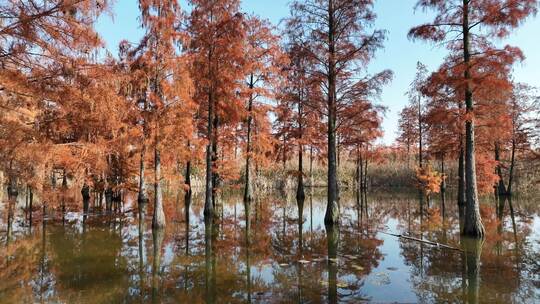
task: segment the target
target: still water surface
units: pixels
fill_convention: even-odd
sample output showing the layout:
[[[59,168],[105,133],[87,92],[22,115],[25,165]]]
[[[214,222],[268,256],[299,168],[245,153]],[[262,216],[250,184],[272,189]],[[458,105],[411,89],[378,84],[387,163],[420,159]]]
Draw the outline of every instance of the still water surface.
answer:
[[[167,198],[168,227],[160,234],[151,230],[151,205],[141,212],[128,200],[123,214],[108,215],[95,209],[85,218],[73,208],[63,221],[51,218],[43,224],[35,219],[31,228],[19,207],[12,224],[12,235],[7,237],[7,211],[0,208],[0,303],[228,303],[540,303],[540,207],[532,200],[497,201],[486,199],[481,209],[487,233],[485,241],[467,240],[459,237],[459,214],[453,199],[449,200],[443,216],[437,199],[429,206],[421,205],[415,194],[382,192],[370,194],[365,205],[353,194],[343,196],[341,204],[341,224],[335,228],[325,228],[323,221],[326,202],[323,193],[308,196],[303,205],[298,205],[291,195],[276,193],[259,198],[250,205],[248,224],[241,196],[233,193],[224,196],[220,201],[217,219],[204,222],[202,198],[195,197],[187,208],[179,195]],[[445,246],[420,242],[416,239],[428,240]]]

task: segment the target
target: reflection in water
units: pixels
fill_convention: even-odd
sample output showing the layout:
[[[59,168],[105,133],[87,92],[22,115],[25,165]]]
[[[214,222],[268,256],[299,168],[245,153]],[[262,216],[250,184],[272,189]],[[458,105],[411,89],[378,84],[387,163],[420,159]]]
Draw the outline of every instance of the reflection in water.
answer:
[[[339,239],[339,225],[334,225],[330,226],[326,225],[327,245],[327,252],[328,256],[327,260],[328,282],[328,299],[329,303],[337,303],[338,301],[337,279],[338,267],[338,260],[337,255]]]
[[[214,218],[205,218],[205,232],[204,237],[205,251],[205,287],[206,303],[216,303],[216,276],[216,261],[214,244],[217,233],[215,230],[216,226],[214,222]]]
[[[146,207],[146,203],[142,202],[138,204],[138,276],[139,284],[138,288],[139,292],[139,296],[141,299],[144,298],[145,274],[145,250],[144,235],[145,229]]]
[[[164,229],[152,229],[153,247],[153,252],[152,275],[152,302],[156,303],[160,302],[158,292],[159,294],[159,286],[161,262],[162,250],[162,246],[164,238]]]
[[[297,216],[298,234],[298,252],[297,256],[299,261],[303,261],[304,257],[304,252],[303,229],[303,225],[304,221],[303,214],[305,197],[300,197],[302,198],[297,198],[297,208],[298,212]],[[298,303],[304,303],[303,296],[303,284],[302,280],[303,276],[303,268],[304,266],[302,262],[298,262],[297,265],[298,271],[297,269],[298,275]]]
[[[68,213],[63,227],[60,213],[56,219],[51,218],[28,233],[26,225],[20,225],[25,213],[15,205],[12,211],[0,209],[1,244],[0,255],[0,303],[34,302],[105,303],[117,302],[162,303],[188,302],[195,303],[277,303],[286,302],[307,303],[372,302],[471,303],[531,303],[539,298],[540,221],[537,206],[506,199],[482,208],[487,235],[484,243],[460,238],[458,206],[447,205],[444,218],[435,201],[431,208],[419,203],[416,193],[375,193],[369,196],[369,219],[367,215],[367,198],[361,195],[343,193],[341,201],[341,222],[339,227],[324,227],[325,194],[309,191],[305,201],[295,201],[294,194],[287,196],[276,195],[255,197],[251,204],[243,205],[242,197],[234,193],[221,195],[218,216],[204,222],[202,198],[194,196],[179,206],[176,192],[164,201],[166,210],[171,210],[168,221],[171,225],[162,231],[151,231],[146,204],[127,207],[128,212],[112,216],[94,213],[91,207],[87,214]],[[397,238],[381,232],[405,235],[463,249],[451,250],[420,242]],[[10,241],[7,245],[9,217],[11,221]]]
[[[463,250],[465,252],[465,256],[467,273],[467,299],[469,304],[475,304],[479,302],[480,276],[480,259],[484,240],[480,239],[473,239],[464,237],[461,241]]]
[[[245,251],[246,279],[246,284],[247,302],[250,303],[252,302],[252,298],[251,293],[252,293],[251,286],[251,274],[250,251],[251,242],[250,237],[250,229],[251,225],[250,224],[251,220],[250,215],[250,204],[249,202],[245,204],[245,220],[246,222],[244,231],[245,231]]]

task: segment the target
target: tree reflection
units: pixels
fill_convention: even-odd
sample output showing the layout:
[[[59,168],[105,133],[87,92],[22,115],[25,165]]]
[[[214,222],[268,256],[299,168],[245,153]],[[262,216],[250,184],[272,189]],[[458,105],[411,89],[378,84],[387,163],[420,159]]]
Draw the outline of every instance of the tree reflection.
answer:
[[[152,303],[160,303],[159,292],[159,284],[161,272],[160,267],[161,267],[161,263],[162,249],[164,237],[164,229],[152,229],[153,249],[152,277]]]
[[[250,207],[249,203],[245,204],[246,208],[245,209],[246,224],[245,225],[245,257],[246,263],[245,261],[246,267],[246,284],[247,302],[250,303],[252,302],[251,278],[251,272],[250,249],[251,242],[250,237],[250,230],[251,226]]]
[[[122,239],[118,231],[94,226],[81,236],[76,230],[66,225],[66,227],[51,227],[50,248],[53,257],[51,271],[55,273],[56,281],[55,287],[60,302],[80,302],[76,300],[82,296],[87,299],[93,298],[94,303],[104,302],[106,300],[114,302],[122,300],[127,292],[128,281],[125,275],[127,268],[127,260],[121,255]]]
[[[193,195],[193,202],[185,201],[182,220],[172,220],[169,228],[160,234],[150,234],[145,205],[112,220],[81,214],[82,222],[72,222],[68,217],[65,225],[51,221],[34,230],[32,234],[20,233],[21,226],[14,222],[13,227],[14,238],[3,252],[0,268],[0,302],[75,302],[80,303],[111,302],[179,302],[236,303],[265,302],[330,303],[381,300],[372,296],[373,278],[381,272],[394,271],[380,268],[382,260],[404,263],[406,267],[390,275],[389,293],[411,290],[415,297],[411,301],[452,303],[461,302],[527,303],[538,296],[538,256],[531,238],[533,220],[527,207],[507,199],[498,201],[492,206],[482,205],[481,211],[486,229],[486,238],[481,245],[460,240],[458,208],[448,203],[444,220],[438,208],[420,208],[416,194],[369,194],[370,218],[366,218],[365,199],[350,193],[342,193],[340,227],[327,227],[323,225],[325,197],[310,192],[305,202],[295,200],[293,194],[286,198],[271,195],[254,197],[252,203],[244,208],[245,221],[235,211],[242,203],[241,197],[234,194],[222,194],[220,216],[204,222],[201,197]],[[382,237],[381,231],[401,233],[460,248],[464,251],[451,250],[414,241]],[[165,208],[173,208],[178,204],[175,192],[164,200]],[[407,276],[410,287],[394,284],[394,277]],[[1,216],[5,228],[7,216],[5,209]],[[387,251],[394,246],[399,246],[399,251]],[[145,237],[152,237],[152,241],[145,241]]]
[[[213,217],[205,219],[205,232],[204,236],[205,252],[205,299],[206,303],[216,303],[216,280],[215,276],[216,272],[215,265],[216,267],[216,261],[214,247],[215,237],[216,235],[214,219]]]
[[[138,289],[140,298],[142,299],[144,298],[145,280],[145,271],[144,266],[145,268],[144,252],[145,248],[144,239],[145,224],[146,212],[146,203],[139,203],[138,206],[138,235],[137,233],[138,239],[138,268],[139,284]]]
[[[479,297],[480,281],[479,283],[481,261],[480,261],[483,244],[484,241],[481,239],[474,239],[463,237],[462,242],[462,247],[465,253],[465,261],[467,272],[467,302],[470,304],[475,304],[479,302]]]
[[[338,301],[337,279],[338,271],[338,265],[337,254],[339,242],[339,229],[338,225],[326,225],[327,245],[327,251],[328,257],[327,261],[328,283],[328,303],[337,303]]]

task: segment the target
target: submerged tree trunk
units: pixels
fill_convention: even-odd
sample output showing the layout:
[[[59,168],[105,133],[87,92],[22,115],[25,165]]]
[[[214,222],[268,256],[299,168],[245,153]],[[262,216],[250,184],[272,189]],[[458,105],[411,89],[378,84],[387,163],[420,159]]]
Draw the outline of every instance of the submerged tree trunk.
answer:
[[[467,236],[482,238],[484,235],[484,228],[481,219],[479,208],[476,173],[475,146],[475,125],[473,117],[468,117],[465,124],[465,130],[466,134],[465,143],[465,165],[466,187],[466,199],[465,220],[463,234]],[[467,82],[465,90],[465,103],[468,116],[472,116],[474,112],[473,93],[470,84],[471,77],[470,72],[469,32],[469,0],[463,0],[463,43],[465,68],[464,77]]]
[[[83,214],[86,215],[88,214],[90,198],[90,188],[85,182],[82,187],[81,192],[81,193],[83,200]]]
[[[11,239],[12,239],[12,233],[13,229],[12,226],[14,214],[14,210],[15,201],[10,197],[8,200],[8,204],[7,217],[8,215],[7,222],[6,240],[6,244],[9,244]]]
[[[443,153],[441,156],[441,170],[442,178],[440,186],[441,202],[441,207],[443,219],[445,217],[445,213],[446,193],[446,185],[445,166],[445,156]]]
[[[67,182],[67,176],[65,168],[64,167],[62,174],[61,196],[61,200],[62,224],[65,225],[66,205],[65,199],[67,192],[67,187],[68,189]]]
[[[303,112],[301,102],[298,106],[299,126],[299,134],[298,157],[298,167],[297,186],[296,197],[297,201],[303,203],[305,199],[304,182],[303,175],[304,177],[303,166],[303,146],[302,142],[303,138],[303,123],[302,118]]]
[[[29,224],[30,230],[31,230],[33,218],[32,219],[33,211],[33,190],[31,186],[28,186],[28,190],[29,196],[28,200],[29,204]]]
[[[154,172],[155,176],[154,185],[155,192],[154,197],[154,209],[152,223],[152,229],[163,229],[166,225],[166,220],[164,211],[163,206],[162,198],[161,179],[161,160],[160,155],[159,142],[156,134],[156,140],[154,150]],[[155,132],[158,132],[157,128]]]
[[[500,163],[500,147],[499,142],[494,143],[494,147],[495,161],[497,162],[496,173],[499,179],[496,189],[496,195],[500,196],[501,195],[506,195],[507,192],[506,187],[504,183],[504,180],[502,172],[502,167]]]
[[[105,191],[105,195],[106,211],[108,212],[112,212],[113,196],[113,191],[109,184],[106,188]]]

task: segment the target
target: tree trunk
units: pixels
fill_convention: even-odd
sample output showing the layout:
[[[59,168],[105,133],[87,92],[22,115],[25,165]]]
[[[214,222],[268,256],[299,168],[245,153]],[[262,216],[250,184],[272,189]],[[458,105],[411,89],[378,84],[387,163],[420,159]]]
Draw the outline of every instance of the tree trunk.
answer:
[[[337,166],[338,171],[340,167],[341,158],[340,157],[340,147],[339,136],[336,132],[336,150]]]
[[[359,189],[360,193],[363,193],[364,191],[364,172],[363,174],[364,168],[364,163],[361,151],[358,152],[359,170],[359,175],[358,179],[359,185]]]
[[[304,184],[303,175],[304,175],[303,168],[303,146],[302,142],[303,138],[303,119],[302,121],[303,112],[301,100],[298,105],[299,134],[298,157],[298,166],[297,187],[296,198],[298,202],[304,202],[305,198]]]
[[[332,225],[338,222],[339,214],[338,203],[339,195],[339,191],[337,177],[336,154],[335,127],[334,118],[329,118],[328,135],[328,193],[327,197],[328,201],[325,216],[325,224]]]
[[[145,204],[147,201],[146,187],[145,180],[145,164],[146,144],[144,138],[143,140],[140,154],[139,179],[138,200],[138,204]]]
[[[152,222],[152,229],[163,229],[166,225],[166,220],[164,211],[163,206],[162,198],[161,179],[161,161],[160,156],[159,141],[157,133],[156,136],[156,140],[154,150],[154,170],[155,176],[154,185],[155,193],[154,206],[154,210]],[[156,133],[160,132],[156,127]]]
[[[458,203],[458,207],[463,209],[465,206],[466,198],[465,187],[466,189],[465,176],[464,155],[464,150],[462,140],[460,140],[460,149],[458,161],[458,195],[457,193],[458,199],[457,197]]]
[[[512,139],[511,157],[511,161],[509,170],[509,174],[508,185],[506,193],[508,195],[512,195],[512,187],[514,174],[515,162],[516,143],[515,139]]]
[[[212,147],[213,154],[212,159],[212,163],[215,169],[217,169],[218,153],[218,141],[219,137],[218,133],[219,121],[217,114],[214,115],[213,126],[213,130],[214,134],[213,139],[213,149]],[[213,186],[212,191],[212,202],[214,209],[216,206],[217,200],[216,196],[217,192],[217,190],[219,187],[219,174],[215,171],[214,170],[212,177],[213,178],[212,185]]]
[[[364,175],[363,182],[364,186],[363,184],[364,193],[367,194],[368,188],[368,160],[367,155],[364,159],[364,167],[363,173]]]
[[[83,199],[83,215],[87,215],[88,214],[90,198],[90,188],[85,182],[81,190],[81,194]]]
[[[8,204],[8,209],[7,216],[8,214],[7,223],[6,240],[6,244],[9,245],[10,241],[12,238],[12,233],[13,229],[12,226],[14,214],[13,208],[14,210],[14,203],[11,201],[9,201]]]
[[[29,196],[29,223],[30,227],[32,226],[32,222],[33,206],[33,190],[31,186],[28,186]]]
[[[473,115],[474,111],[473,98],[473,93],[470,84],[472,78],[470,74],[469,31],[469,24],[468,20],[469,14],[469,0],[463,0],[463,41],[465,69],[464,76],[466,81],[465,98],[466,109],[468,116],[465,126],[466,135],[465,160],[466,192],[466,196],[467,200],[466,204],[464,229],[463,234],[467,236],[482,238],[484,235],[484,228],[481,219],[479,208],[476,174],[475,149],[475,127]]]
[[[501,195],[506,195],[507,192],[506,187],[504,183],[504,179],[502,173],[502,167],[500,163],[500,147],[499,142],[495,142],[494,147],[495,161],[497,162],[496,173],[499,179],[496,189],[496,195],[500,196]]]
[[[337,117],[336,92],[336,82],[335,43],[335,26],[333,1],[328,1],[328,45],[329,49],[328,68],[328,101],[328,128],[327,132],[328,138],[328,182],[327,205],[324,221],[326,225],[333,225],[337,223],[339,219],[339,211],[338,207],[339,193],[339,189],[337,177],[336,154],[336,121]]]
[[[209,217],[213,216],[214,207],[213,202],[213,168],[213,153],[214,155],[213,147],[214,135],[213,128],[214,108],[214,104],[213,100],[212,93],[209,93],[208,100],[209,105],[208,108],[207,134],[208,140],[206,155],[206,174],[205,197],[205,202],[204,213],[205,217]]]
[[[105,192],[106,212],[112,212],[113,195],[113,191],[111,187],[109,186],[107,186]]]
[[[189,200],[192,196],[191,174],[191,162],[189,159],[186,163],[185,178],[185,189],[186,187],[185,194],[185,201]]]
[[[408,135],[407,138],[407,156],[406,154],[407,160],[407,169],[411,168],[410,167],[410,139]]]
[[[418,97],[418,128],[419,134],[418,132],[419,148],[419,157],[418,155],[419,163],[419,167],[422,168],[423,166],[423,137],[422,120],[422,116],[421,99],[419,95]]]
[[[297,201],[302,201],[302,203],[305,199],[304,183],[303,178],[303,147],[300,143],[299,147],[298,162],[298,171],[297,184],[297,188],[296,197]]]
[[[248,110],[247,127],[246,150],[245,178],[244,195],[244,202],[247,203],[251,202],[252,198],[251,179],[250,172],[251,150],[251,133],[252,115],[253,99],[253,95],[251,94],[248,101]],[[250,81],[249,86],[252,90],[254,85],[253,83],[254,79],[252,73],[250,76]]]
[[[310,166],[309,170],[310,178],[310,187],[314,188],[313,173],[313,146],[310,145]]]
[[[445,213],[446,193],[446,185],[445,166],[445,156],[443,153],[441,156],[441,173],[443,178],[442,178],[440,186],[441,200],[441,207],[443,219],[445,217]]]
[[[360,172],[361,172],[360,165],[361,164],[360,157],[360,150],[358,146],[357,145],[356,152],[357,155],[355,172],[356,182],[356,189],[359,194],[360,192],[361,179]]]

